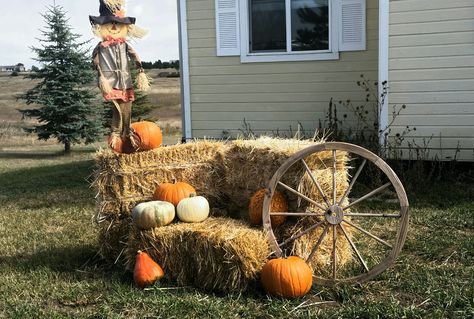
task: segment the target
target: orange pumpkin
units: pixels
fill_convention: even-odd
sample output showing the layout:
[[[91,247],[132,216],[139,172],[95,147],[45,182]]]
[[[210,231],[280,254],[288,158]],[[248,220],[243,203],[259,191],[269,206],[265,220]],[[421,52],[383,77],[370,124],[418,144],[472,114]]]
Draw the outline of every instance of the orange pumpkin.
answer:
[[[256,225],[262,225],[262,221],[263,203],[266,192],[266,189],[260,189],[251,197],[249,205],[249,216],[251,224]],[[284,194],[278,191],[275,191],[271,204],[271,212],[288,212],[288,204]],[[276,227],[280,225],[285,221],[286,217],[284,216],[271,216],[272,227]]]
[[[164,275],[164,271],[146,252],[138,251],[136,257],[136,259],[133,276],[135,284],[140,287],[143,288],[154,283],[157,280],[161,279]]]
[[[153,198],[156,200],[166,201],[171,203],[176,206],[177,206],[180,201],[185,198],[189,198],[192,193],[196,193],[196,189],[187,183],[183,182],[176,182],[176,180],[173,180],[173,183],[163,183],[158,186],[155,191]]]
[[[261,282],[268,293],[275,296],[288,298],[292,298],[304,296],[311,288],[312,284],[312,271],[305,261],[297,256],[291,256],[287,258],[283,258],[273,259],[267,262],[262,269],[261,274]]]
[[[160,127],[156,124],[152,122],[146,121],[136,122],[131,124],[131,127],[134,131],[140,140],[139,145],[139,150],[143,151],[145,150],[149,150],[160,147],[162,140],[162,133]]]

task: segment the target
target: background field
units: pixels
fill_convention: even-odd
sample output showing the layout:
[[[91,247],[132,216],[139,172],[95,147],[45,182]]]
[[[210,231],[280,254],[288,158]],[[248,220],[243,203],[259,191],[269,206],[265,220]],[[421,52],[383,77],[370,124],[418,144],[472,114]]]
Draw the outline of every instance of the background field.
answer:
[[[95,206],[95,190],[90,187],[96,149],[104,144],[74,147],[70,156],[63,156],[61,146],[51,142],[37,142],[34,137],[24,135],[19,128],[21,119],[14,109],[25,106],[16,104],[12,95],[22,92],[29,84],[20,78],[0,77],[2,88],[0,92],[1,121],[0,144],[0,318],[226,318],[474,318],[474,183],[472,175],[467,174],[427,183],[409,194],[412,216],[406,245],[395,265],[366,285],[341,285],[334,288],[314,287],[308,295],[300,299],[286,300],[268,297],[260,289],[241,295],[219,295],[188,287],[177,287],[166,279],[145,291],[134,287],[131,274],[104,263],[97,255],[97,230],[93,221]],[[158,79],[151,95],[161,107],[155,111],[165,126],[179,120],[179,90],[177,79]],[[382,212],[387,207],[382,203],[375,203]],[[181,135],[171,135],[170,141]]]
[[[25,101],[17,100],[17,96],[25,92],[36,84],[34,80],[25,79],[22,75],[14,77],[0,73],[0,111],[0,147],[12,146],[43,146],[56,144],[55,140],[51,140],[46,142],[37,140],[36,136],[24,133],[21,127],[30,125],[35,123],[34,119],[22,119],[22,114],[17,110],[33,107],[26,105]],[[148,93],[149,101],[157,108],[149,115],[153,118],[158,119],[157,123],[162,127],[163,131],[167,136],[165,143],[173,143],[181,139],[181,115],[180,92],[180,78],[175,78],[159,77],[158,75],[163,72],[177,72],[173,69],[161,69],[159,70],[146,70],[147,74],[153,79],[151,90]],[[96,147],[106,145],[103,143],[97,143]],[[103,101],[98,99],[98,105]]]

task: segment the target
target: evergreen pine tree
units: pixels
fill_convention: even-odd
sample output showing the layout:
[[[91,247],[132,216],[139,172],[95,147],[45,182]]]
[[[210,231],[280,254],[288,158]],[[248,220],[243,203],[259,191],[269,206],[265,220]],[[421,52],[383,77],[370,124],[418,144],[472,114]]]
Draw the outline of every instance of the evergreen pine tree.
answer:
[[[55,138],[64,145],[65,153],[69,152],[72,144],[78,144],[82,142],[91,143],[102,137],[102,108],[96,104],[96,93],[91,84],[95,82],[95,74],[90,61],[89,48],[83,48],[88,42],[78,43],[77,41],[80,35],[73,33],[62,7],[58,6],[48,7],[47,12],[43,15],[47,30],[40,30],[44,38],[38,39],[42,44],[40,48],[32,47],[33,52],[37,55],[36,61],[40,62],[41,68],[32,72],[28,77],[42,80],[34,87],[19,98],[26,100],[26,104],[38,104],[39,108],[21,110],[22,116],[37,118],[39,123],[32,128],[25,128],[29,132],[36,133],[39,139],[44,140]]]

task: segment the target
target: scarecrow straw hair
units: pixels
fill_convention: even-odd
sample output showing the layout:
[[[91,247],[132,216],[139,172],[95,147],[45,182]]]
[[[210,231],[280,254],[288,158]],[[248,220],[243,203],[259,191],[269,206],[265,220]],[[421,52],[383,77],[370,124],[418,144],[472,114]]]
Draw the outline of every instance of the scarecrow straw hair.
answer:
[[[137,249],[145,249],[162,264],[179,284],[194,285],[200,288],[228,291],[239,291],[247,288],[270,253],[266,237],[262,229],[251,228],[244,220],[248,220],[248,205],[250,197],[259,189],[265,187],[278,168],[297,151],[322,142],[281,139],[264,137],[250,140],[238,140],[227,143],[212,141],[198,141],[185,144],[159,148],[151,151],[131,154],[116,154],[108,150],[99,152],[96,157],[97,165],[95,185],[99,189],[97,220],[107,224],[114,223],[110,230],[117,232],[112,236],[102,235],[101,240],[108,242],[102,245],[101,253],[116,258],[122,252],[130,269]],[[187,182],[194,186],[199,194],[209,199],[212,209],[211,215],[238,218],[243,222],[238,222],[227,218],[211,218],[199,224],[175,224],[147,231],[130,230],[130,211],[138,203],[150,200],[157,185],[174,180]],[[332,198],[332,151],[323,151],[308,156],[305,160],[328,198]],[[283,182],[320,203],[324,202],[316,187],[302,165],[296,164],[281,178]],[[306,218],[290,218],[274,231],[280,242],[315,223],[318,217]],[[286,252],[307,258],[322,230],[318,228],[294,241]],[[349,160],[346,152],[336,152],[336,195],[342,197],[348,186],[347,164]],[[314,269],[327,268],[332,251],[332,236],[329,232],[309,264]],[[285,189],[276,188],[289,199],[290,211],[319,210]],[[346,240],[338,240],[337,245],[338,268],[351,259],[351,250]],[[123,243],[128,237],[125,252]],[[115,223],[128,224],[120,226]]]
[[[118,9],[125,5],[125,0],[104,0],[105,5],[113,12],[114,11],[117,9]]]
[[[127,268],[133,270],[136,250],[144,250],[163,267],[168,276],[180,285],[187,285],[191,284],[202,289],[228,292],[232,291],[236,292],[246,290],[250,284],[256,280],[259,272],[265,263],[270,252],[266,236],[262,231],[250,228],[241,222],[226,218],[211,218],[201,223],[177,223],[164,227],[158,227],[151,230],[143,231],[133,230],[124,253]]]
[[[93,24],[91,27],[92,32],[96,37],[101,38],[100,29],[101,31],[101,26],[98,24]]]
[[[128,32],[127,34],[129,37],[136,38],[140,39],[147,35],[148,31],[137,26],[133,24],[131,24],[127,26],[128,30]]]

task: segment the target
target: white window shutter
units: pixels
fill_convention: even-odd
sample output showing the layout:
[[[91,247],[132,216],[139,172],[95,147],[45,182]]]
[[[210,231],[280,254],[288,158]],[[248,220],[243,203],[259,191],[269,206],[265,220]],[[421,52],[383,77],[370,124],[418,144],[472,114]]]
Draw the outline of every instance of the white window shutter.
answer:
[[[240,55],[240,32],[238,0],[215,0],[216,20],[216,34],[217,52],[217,56],[233,56]]]
[[[339,28],[340,32],[339,41],[339,51],[353,51],[366,50],[366,0],[340,0],[340,23]]]

